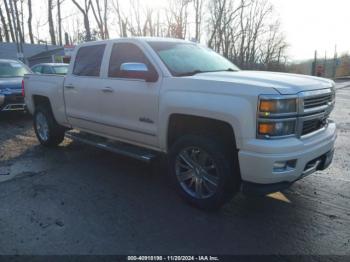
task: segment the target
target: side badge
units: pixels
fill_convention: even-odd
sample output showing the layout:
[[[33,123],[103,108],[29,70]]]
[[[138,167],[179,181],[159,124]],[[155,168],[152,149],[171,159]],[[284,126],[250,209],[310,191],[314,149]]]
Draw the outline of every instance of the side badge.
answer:
[[[155,122],[153,120],[146,117],[140,117],[139,120],[141,122],[150,123],[148,124],[152,124]]]

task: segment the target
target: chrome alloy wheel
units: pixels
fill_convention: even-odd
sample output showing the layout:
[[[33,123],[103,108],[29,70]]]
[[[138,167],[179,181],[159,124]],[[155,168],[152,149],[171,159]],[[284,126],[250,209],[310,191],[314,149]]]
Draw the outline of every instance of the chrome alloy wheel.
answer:
[[[175,170],[176,168],[176,176],[183,190],[190,195],[195,198],[200,199],[205,199],[210,197],[214,195],[217,191],[218,186],[219,182],[219,177],[217,173],[217,168],[213,159],[209,154],[202,149],[197,147],[188,147],[181,151],[178,155],[176,159]]]
[[[36,115],[36,126],[37,132],[39,136],[42,141],[47,141],[49,138],[49,128],[48,123],[46,117],[43,113],[39,112]]]

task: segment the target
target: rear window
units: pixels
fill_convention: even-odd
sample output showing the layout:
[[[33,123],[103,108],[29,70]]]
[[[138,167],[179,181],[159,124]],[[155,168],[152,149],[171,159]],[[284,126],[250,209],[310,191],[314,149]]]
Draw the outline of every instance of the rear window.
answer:
[[[0,62],[0,78],[20,77],[23,77],[25,73],[26,74],[30,73],[30,71],[22,64],[14,61],[12,62]]]
[[[81,47],[78,52],[75,59],[75,63],[73,73],[74,75],[83,76],[99,76],[100,74],[100,70],[104,52],[105,48],[105,44],[100,44],[102,45],[95,45],[91,46]]]
[[[68,66],[54,66],[53,69],[54,73],[57,74],[63,75],[67,74],[68,68]]]

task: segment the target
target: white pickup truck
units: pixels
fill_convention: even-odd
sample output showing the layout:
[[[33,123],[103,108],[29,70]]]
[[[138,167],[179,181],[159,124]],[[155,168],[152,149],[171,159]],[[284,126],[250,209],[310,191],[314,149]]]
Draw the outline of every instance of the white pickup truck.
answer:
[[[316,171],[326,169],[332,161],[336,136],[336,124],[328,119],[335,102],[334,81],[307,76],[268,72],[242,71],[229,61],[206,47],[187,41],[159,38],[127,38],[85,43],[77,47],[71,61],[67,76],[37,75],[30,74],[24,77],[25,104],[34,116],[34,128],[40,143],[46,146],[55,146],[61,143],[66,135],[90,144],[142,160],[148,161],[161,153],[167,156],[170,176],[182,196],[195,206],[206,209],[218,208],[232,197],[239,190],[249,193],[259,192],[265,194],[287,188],[294,182]]]

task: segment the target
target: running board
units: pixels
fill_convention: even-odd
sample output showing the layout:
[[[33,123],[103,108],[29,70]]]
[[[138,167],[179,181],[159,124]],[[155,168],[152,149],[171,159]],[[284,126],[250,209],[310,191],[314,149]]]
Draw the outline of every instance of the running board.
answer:
[[[102,149],[115,153],[125,156],[129,157],[145,162],[149,162],[157,156],[157,152],[152,150],[143,148],[125,143],[109,139],[99,136],[75,130],[71,130],[66,132],[65,136],[70,139]]]

